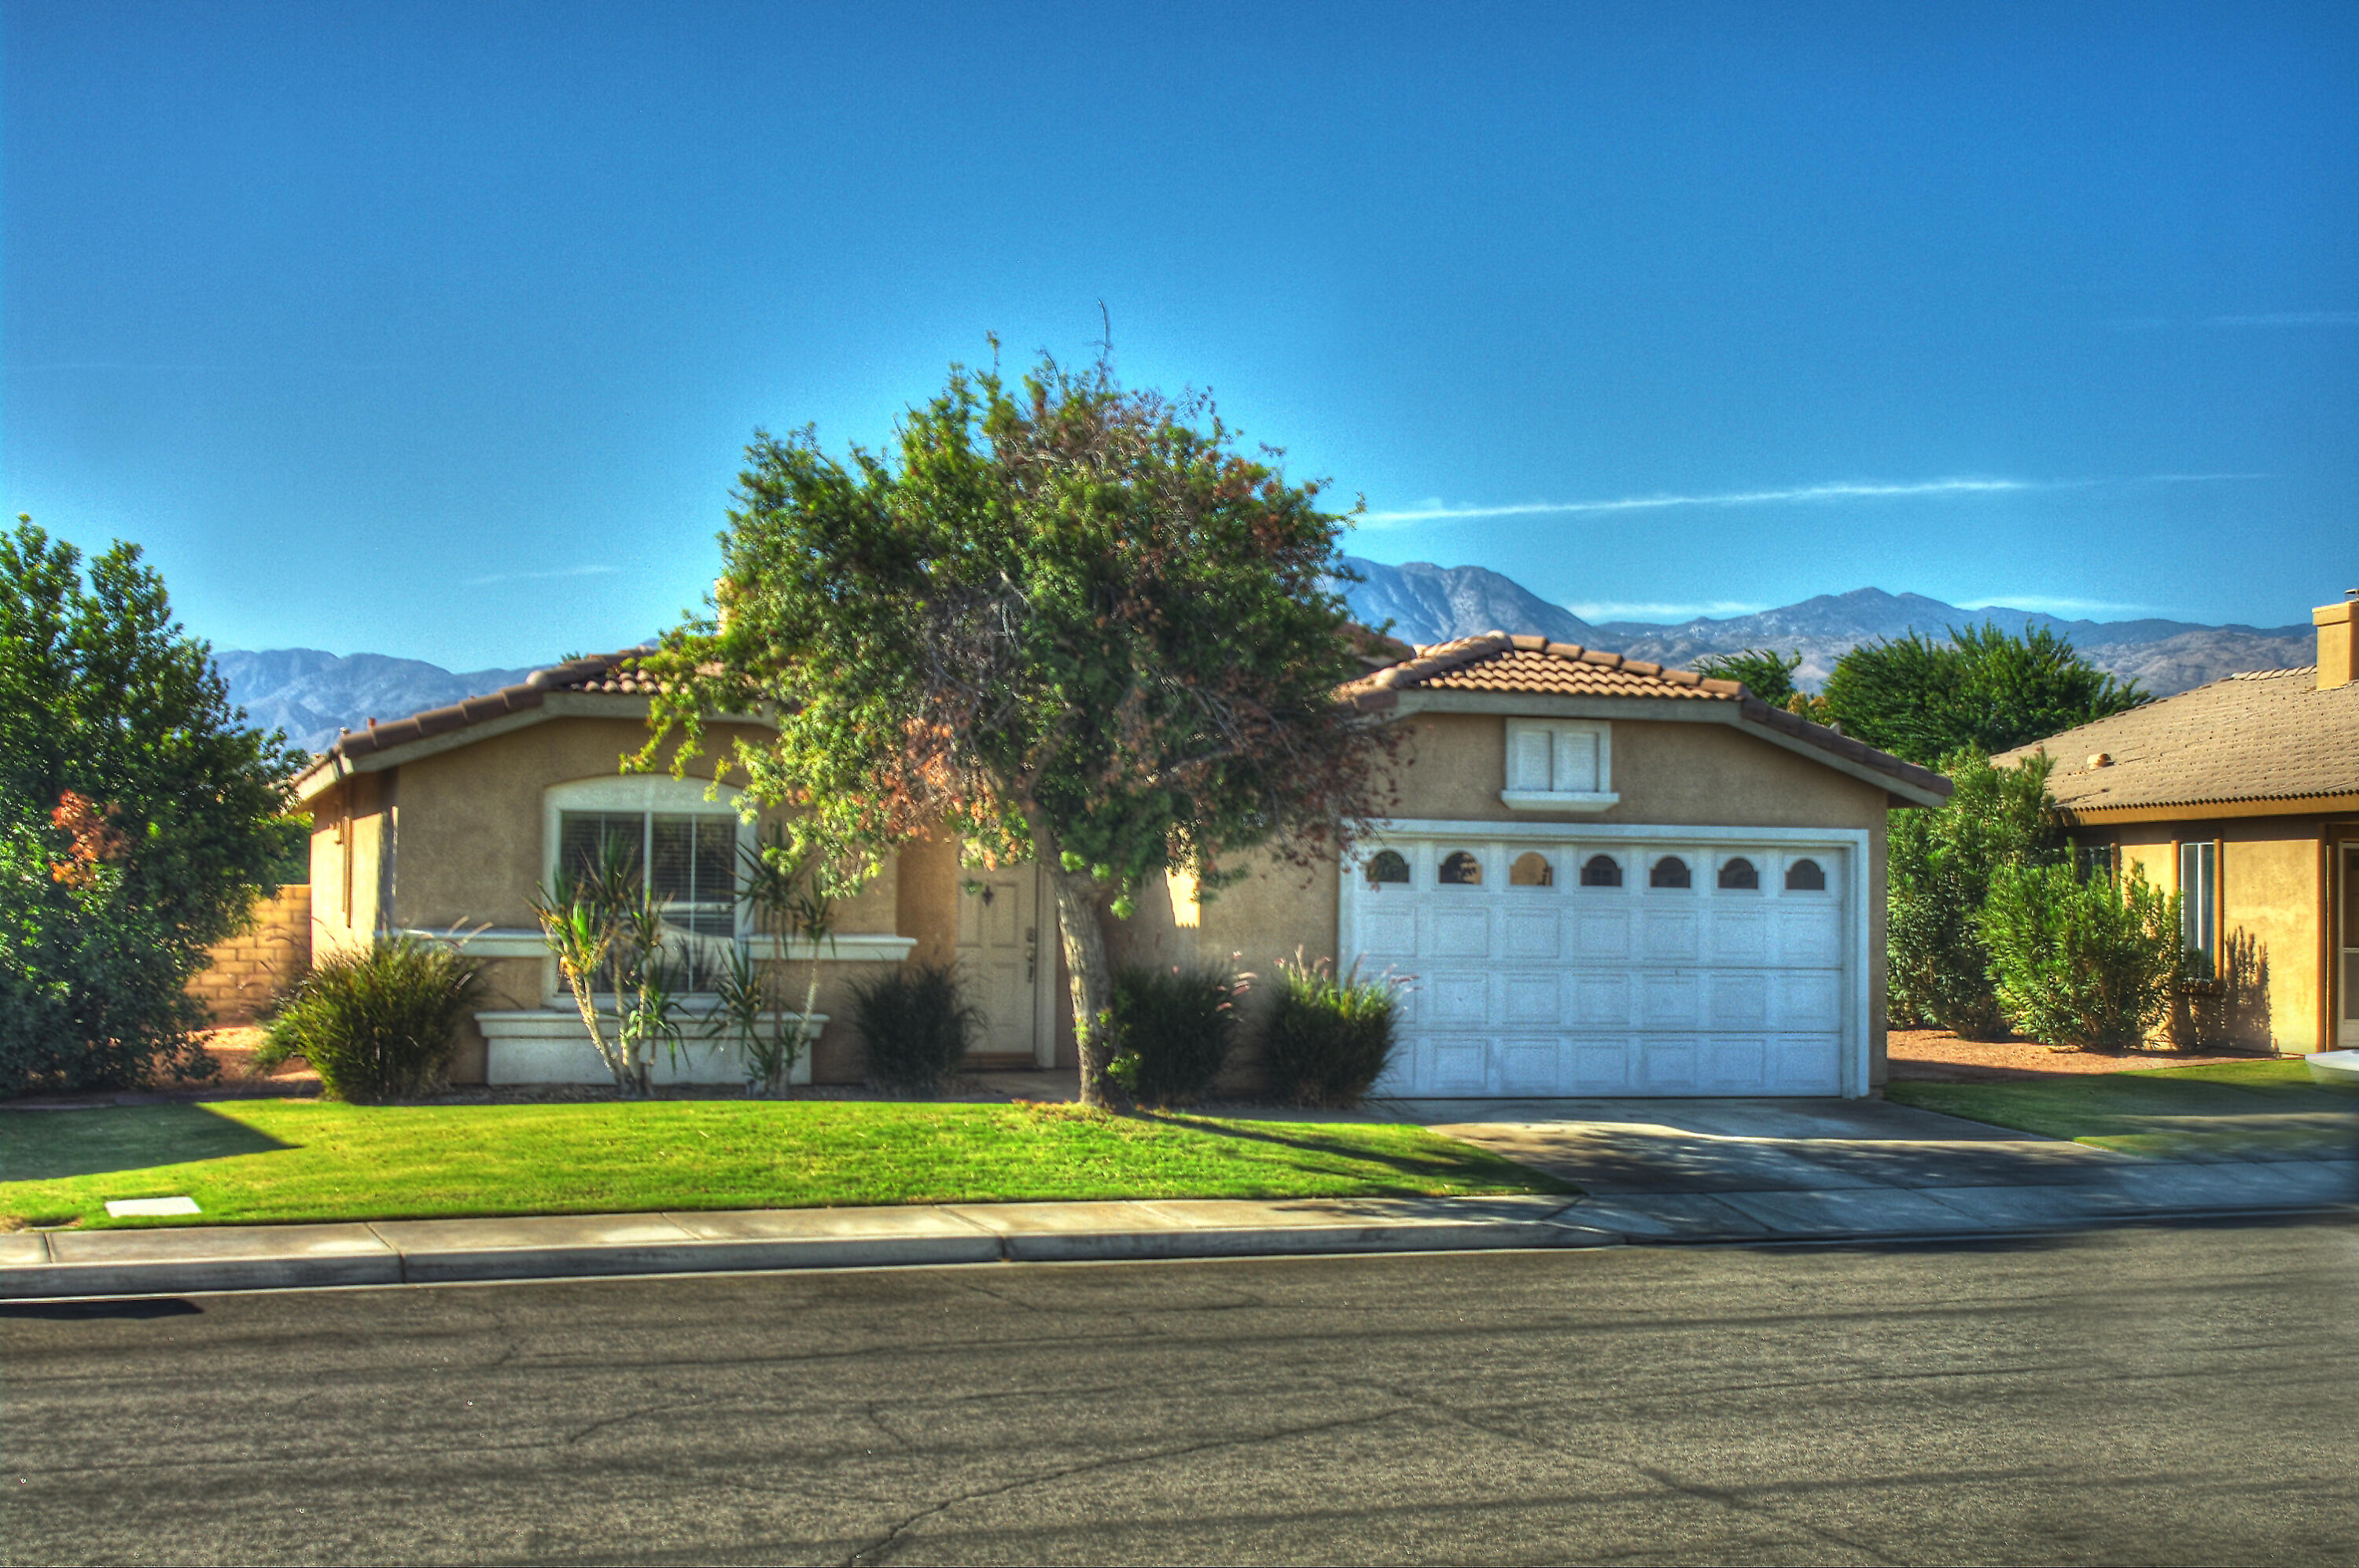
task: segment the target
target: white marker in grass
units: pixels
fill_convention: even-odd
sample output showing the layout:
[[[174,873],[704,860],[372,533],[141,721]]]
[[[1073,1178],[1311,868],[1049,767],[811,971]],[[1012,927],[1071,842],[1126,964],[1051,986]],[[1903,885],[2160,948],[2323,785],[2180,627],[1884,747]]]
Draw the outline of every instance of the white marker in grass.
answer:
[[[201,1209],[192,1198],[183,1195],[166,1197],[108,1201],[105,1206],[111,1217],[158,1216],[199,1214]]]

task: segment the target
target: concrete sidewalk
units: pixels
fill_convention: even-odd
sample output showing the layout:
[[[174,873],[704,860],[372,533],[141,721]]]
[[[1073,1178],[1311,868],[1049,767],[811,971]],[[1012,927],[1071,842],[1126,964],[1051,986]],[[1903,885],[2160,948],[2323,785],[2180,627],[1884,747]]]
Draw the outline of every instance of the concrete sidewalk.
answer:
[[[2134,1220],[2332,1207],[2359,1199],[2359,1161],[2201,1165],[2122,1160],[2067,1182],[1894,1187],[1879,1184],[1443,1199],[1205,1200],[950,1205],[14,1233],[0,1236],[0,1301],[258,1289],[542,1279],[636,1274],[1029,1261],[1071,1261],[1796,1240],[1877,1240],[2056,1231]]]

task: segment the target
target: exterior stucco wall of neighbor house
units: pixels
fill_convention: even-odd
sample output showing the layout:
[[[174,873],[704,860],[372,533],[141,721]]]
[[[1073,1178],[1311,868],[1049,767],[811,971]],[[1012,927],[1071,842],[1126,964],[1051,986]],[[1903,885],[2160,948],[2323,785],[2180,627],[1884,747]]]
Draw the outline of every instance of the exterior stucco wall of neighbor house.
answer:
[[[397,776],[390,770],[350,777],[314,801],[311,848],[311,952],[314,957],[369,945],[379,925],[382,890],[391,873],[390,842]]]
[[[1613,720],[1611,783],[1620,800],[1605,811],[1560,814],[1510,810],[1499,799],[1506,783],[1506,717],[1495,713],[1428,713],[1403,719],[1413,730],[1397,775],[1396,818],[1421,820],[1865,829],[1870,838],[1870,887],[1884,887],[1887,792],[1723,724]],[[1277,865],[1254,858],[1249,877],[1202,902],[1197,930],[1178,925],[1168,888],[1150,888],[1114,944],[1118,962],[1233,964],[1258,977],[1243,1007],[1242,1040],[1230,1080],[1240,1087],[1255,1081],[1260,1028],[1274,999],[1279,961],[1337,959],[1340,878],[1332,859],[1309,869]],[[1880,1085],[1886,1076],[1884,905],[1879,896],[1869,908],[1871,1082]]]
[[[391,801],[384,780],[398,777],[398,812],[380,811],[354,819],[355,887],[362,892],[344,919],[333,887],[315,887],[315,931],[326,927],[327,945],[364,943],[378,931],[536,932],[530,900],[548,875],[545,796],[554,785],[618,778],[618,759],[645,743],[646,728],[636,720],[567,715],[406,761],[396,769],[357,775],[340,788],[362,807]],[[817,1009],[831,1018],[811,1062],[816,1082],[857,1081],[863,1057],[850,1018],[851,984],[876,967],[874,960],[824,963]],[[567,1001],[553,958],[509,953],[484,957],[486,1010],[530,1009]],[[842,934],[898,935],[903,910],[895,863],[889,857],[881,875],[835,910],[835,929]],[[481,1082],[486,1072],[486,1044],[472,1016],[462,1025],[452,1076],[459,1082]],[[342,848],[336,839],[341,814],[315,812],[314,876],[339,871]],[[718,725],[708,735],[706,756],[689,764],[690,778],[710,779],[714,754],[725,756],[738,726]],[[785,965],[785,976],[799,1005],[809,971],[799,960]]]
[[[2083,842],[2110,842],[2118,848],[2125,876],[2135,866],[2149,883],[2168,893],[2180,891],[2179,844],[2190,841],[2219,844],[2216,877],[2220,943],[2219,980],[2172,1021],[2172,1029],[2200,1044],[2260,1051],[2309,1052],[2327,1048],[2321,1038],[2329,1007],[2325,922],[2330,905],[2325,846],[2333,834],[2326,819],[2313,815],[2147,822],[2082,827],[2074,834]]]

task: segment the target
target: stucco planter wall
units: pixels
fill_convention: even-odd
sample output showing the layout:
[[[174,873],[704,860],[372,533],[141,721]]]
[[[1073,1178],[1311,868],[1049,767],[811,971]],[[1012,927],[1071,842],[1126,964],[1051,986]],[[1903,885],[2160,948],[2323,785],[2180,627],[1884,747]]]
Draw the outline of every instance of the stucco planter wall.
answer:
[[[487,1045],[484,1082],[494,1085],[612,1083],[612,1075],[592,1043],[581,1015],[572,1008],[547,1008],[479,1012],[474,1017]],[[652,1085],[702,1084],[744,1084],[746,1077],[739,1050],[729,1040],[702,1035],[703,1020],[689,1020],[677,1054],[658,1046],[648,1079]],[[806,1050],[790,1074],[791,1084],[811,1083],[811,1060],[828,1020],[825,1014],[812,1014],[815,1029],[811,1048]]]

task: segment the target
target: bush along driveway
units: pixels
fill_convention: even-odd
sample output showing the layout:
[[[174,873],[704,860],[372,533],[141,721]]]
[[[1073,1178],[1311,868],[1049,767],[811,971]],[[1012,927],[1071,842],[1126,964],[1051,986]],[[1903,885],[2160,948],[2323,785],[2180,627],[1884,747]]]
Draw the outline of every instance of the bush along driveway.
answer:
[[[1408,1197],[1567,1192],[1565,1183],[1467,1144],[1413,1127],[1354,1122],[1308,1123],[1170,1116],[1116,1116],[1064,1105],[697,1100],[537,1105],[362,1106],[310,1101],[246,1100],[5,1115],[0,1123],[0,1226],[94,1227],[1095,1199]],[[186,1216],[110,1215],[110,1200],[191,1198],[198,1212]]]
[[[2359,1150],[2359,1094],[2315,1084],[2299,1058],[2061,1077],[2027,1083],[1895,1083],[1886,1089],[1890,1100],[1949,1115],[2146,1158],[2189,1162],[2348,1160]]]

